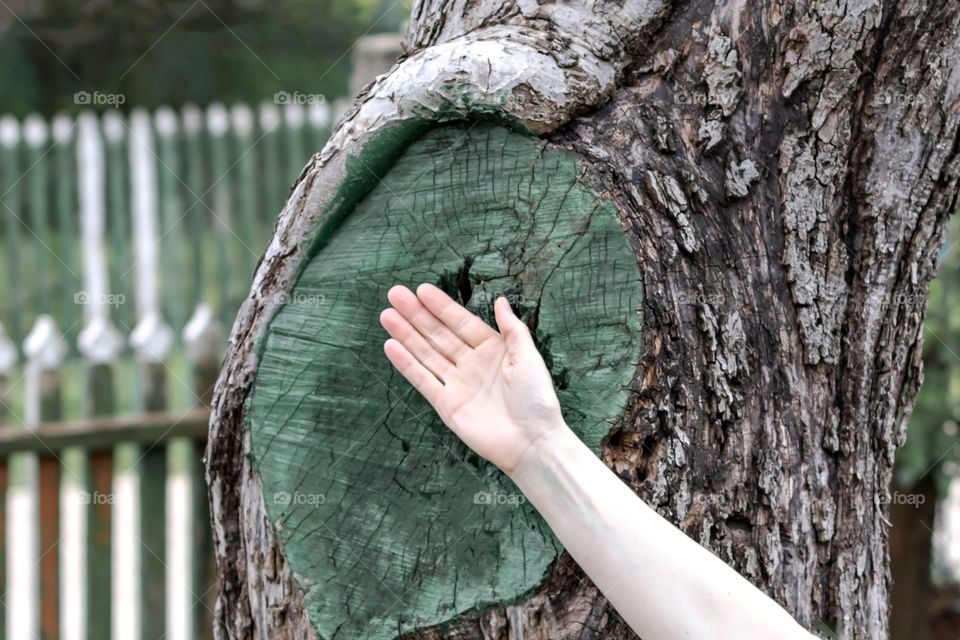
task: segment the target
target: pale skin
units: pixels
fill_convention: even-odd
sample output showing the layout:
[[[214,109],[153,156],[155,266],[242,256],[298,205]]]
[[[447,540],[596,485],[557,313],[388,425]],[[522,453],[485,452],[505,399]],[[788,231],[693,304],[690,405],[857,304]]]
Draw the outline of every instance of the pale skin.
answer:
[[[390,335],[383,348],[392,365],[423,395],[445,423],[470,448],[506,473],[539,511],[564,546],[629,625],[643,640],[743,638],[805,640],[814,639],[780,606],[719,559],[660,516],[621,481],[565,424],[549,373],[524,323],[513,314],[505,297],[495,301],[496,331],[431,284],[421,284],[414,292],[398,284],[387,293],[391,307],[381,312],[380,322]]]

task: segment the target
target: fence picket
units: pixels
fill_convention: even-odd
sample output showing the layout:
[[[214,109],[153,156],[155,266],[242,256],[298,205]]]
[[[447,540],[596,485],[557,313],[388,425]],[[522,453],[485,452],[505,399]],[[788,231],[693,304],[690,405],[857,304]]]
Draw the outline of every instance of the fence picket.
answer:
[[[297,178],[308,160],[311,154],[307,153],[304,139],[305,121],[304,106],[296,102],[287,102],[283,107],[284,132],[286,137],[287,161],[287,178],[289,185]]]
[[[77,225],[76,214],[76,180],[77,164],[74,155],[74,136],[75,120],[63,114],[54,117],[51,125],[53,144],[51,159],[53,166],[53,187],[55,217],[57,230],[55,250],[60,260],[54,267],[68,265],[73,269],[78,262],[76,258]],[[59,284],[59,291],[53,295],[60,303],[55,305],[57,312],[56,318],[63,331],[68,346],[73,349],[78,331],[76,320],[77,309],[74,297],[81,289],[79,275],[62,268],[55,268],[56,278]]]
[[[105,242],[107,221],[104,137],[97,117],[90,112],[80,115],[77,134],[78,196],[80,210],[83,269],[82,305],[85,325],[77,340],[77,350],[84,357],[86,381],[84,414],[88,417],[111,415],[115,409],[115,398],[113,368],[124,346],[123,338],[110,320],[110,310],[118,305],[112,304],[108,255]],[[65,531],[61,560],[63,587],[61,593],[62,637],[72,640],[100,637],[106,630],[102,620],[109,620],[111,604],[102,597],[105,578],[109,580],[109,539],[99,535],[89,536],[92,522],[94,534],[109,532],[109,525],[104,526],[104,518],[109,519],[110,495],[90,485],[88,451],[80,446],[65,448],[61,456],[61,519]],[[119,133],[114,122],[112,135],[115,142]],[[108,569],[105,576],[101,570],[104,563]],[[96,614],[87,617],[88,610]]]
[[[23,310],[25,306],[20,252],[22,244],[22,204],[20,183],[22,178],[19,154],[20,149],[21,129],[19,122],[11,116],[5,116],[0,119],[0,188],[5,195],[1,201],[4,213],[0,217],[4,222],[4,233],[6,237],[7,260],[5,284],[5,313],[8,329],[15,343],[21,343],[24,338],[24,329]]]
[[[127,595],[130,610],[124,625],[117,625],[126,632],[118,637],[138,638],[142,632],[151,637],[163,633],[164,591],[163,586],[164,528],[162,521],[165,513],[156,509],[143,509],[142,504],[164,504],[166,455],[162,448],[143,450],[138,443],[124,443],[116,448],[115,482],[125,490],[130,501],[123,503],[118,495],[116,512],[120,521],[120,505],[124,506],[123,519],[115,528],[115,559],[114,584],[118,591],[128,588],[133,591]],[[135,110],[131,117],[130,164],[134,187],[133,216],[134,246],[137,263],[136,276],[136,299],[139,322],[129,338],[138,362],[139,392],[137,410],[142,413],[166,410],[166,361],[175,335],[162,317],[158,265],[160,244],[157,184],[157,166],[149,115],[145,111]]]
[[[7,610],[16,614],[7,616],[6,635],[11,640],[32,640],[39,635],[40,556],[38,458],[36,451],[11,454],[8,460],[9,477],[6,498],[6,510],[7,522],[17,522],[16,526],[7,527]],[[24,342],[24,353],[27,359],[25,374],[25,427],[31,430],[43,421],[56,420],[60,413],[60,370],[66,351],[66,345],[52,316],[40,315]]]
[[[47,243],[51,237],[48,214],[48,174],[44,165],[40,162],[46,151],[45,147],[49,137],[49,129],[45,120],[37,114],[31,114],[25,118],[23,125],[23,137],[26,153],[26,170],[25,177],[27,198],[25,203],[31,231],[30,241],[25,248],[29,247],[31,255],[28,260],[28,272],[30,276],[28,309],[51,309],[52,284],[49,280],[53,272],[50,264],[52,250]]]
[[[131,279],[135,264],[131,247],[131,226],[129,218],[132,184],[128,184],[129,174],[126,147],[130,134],[128,125],[122,113],[117,110],[107,110],[102,117],[102,131],[106,164],[107,224],[109,235],[109,273],[114,295],[125,301],[131,300],[132,288],[127,284]],[[114,318],[127,334],[137,321],[131,305],[119,304],[115,309]]]
[[[187,104],[181,111],[181,119],[182,137],[186,170],[185,187],[188,199],[184,211],[185,220],[190,246],[190,269],[185,271],[192,276],[183,280],[191,286],[182,292],[187,300],[195,300],[204,295],[204,284],[207,271],[203,241],[206,229],[204,224],[206,210],[201,201],[205,190],[205,167],[201,134],[203,123],[203,112],[194,105]]]
[[[157,171],[159,219],[161,223],[161,247],[166,267],[161,274],[161,299],[173,326],[180,327],[186,322],[188,310],[184,301],[191,299],[184,297],[184,274],[186,265],[183,230],[185,226],[183,204],[180,195],[181,183],[179,177],[182,165],[179,150],[180,132],[176,113],[168,107],[161,107],[154,113],[154,122],[157,135]]]
[[[232,173],[235,178],[235,186],[237,195],[235,208],[239,213],[240,224],[234,229],[242,248],[239,265],[247,280],[252,280],[254,268],[266,241],[261,235],[257,218],[257,186],[256,153],[252,153],[256,143],[253,137],[254,131],[254,120],[252,111],[245,104],[235,104],[230,111],[234,145],[232,155],[237,158],[237,164]],[[243,296],[247,292],[240,290],[239,295]]]
[[[260,131],[260,141],[258,145],[261,159],[263,187],[262,191],[263,195],[260,205],[263,211],[268,212],[268,220],[279,211],[285,201],[289,184],[286,180],[281,151],[281,118],[280,111],[276,104],[270,103],[261,103],[258,108],[258,120]]]

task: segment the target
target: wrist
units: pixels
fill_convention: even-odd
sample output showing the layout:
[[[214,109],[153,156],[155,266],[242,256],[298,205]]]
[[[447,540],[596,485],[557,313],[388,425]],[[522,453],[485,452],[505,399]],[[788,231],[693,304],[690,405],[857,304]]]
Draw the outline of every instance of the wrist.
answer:
[[[564,457],[569,457],[577,448],[585,446],[576,435],[561,418],[555,426],[545,430],[537,437],[528,444],[523,452],[517,459],[512,469],[503,470],[519,487],[524,478],[540,476],[544,469],[555,468],[559,465]]]

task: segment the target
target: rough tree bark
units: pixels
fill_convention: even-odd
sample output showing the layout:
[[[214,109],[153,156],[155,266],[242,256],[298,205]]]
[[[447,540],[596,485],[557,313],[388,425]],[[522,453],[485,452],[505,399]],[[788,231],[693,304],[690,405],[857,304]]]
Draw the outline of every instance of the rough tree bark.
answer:
[[[901,442],[921,376],[921,324],[947,217],[957,204],[958,159],[960,4],[932,2],[690,2],[674,5],[641,0],[550,3],[428,0],[414,2],[404,57],[359,96],[322,152],[315,155],[296,183],[233,330],[217,389],[206,460],[220,578],[215,630],[218,638],[316,638],[305,612],[303,598],[265,511],[261,481],[251,460],[243,407],[257,368],[255,344],[293,283],[315,222],[346,195],[340,188],[351,176],[348,160],[375,139],[388,160],[422,130],[407,125],[495,114],[610,175],[616,206],[637,254],[644,289],[642,334],[646,349],[625,421],[604,442],[603,459],[649,503],[775,598],[811,629],[831,628],[843,639],[885,638],[890,586],[886,500],[895,450]],[[450,625],[417,631],[415,638],[627,638],[633,636],[568,556],[562,556],[536,594],[523,603],[469,614]]]

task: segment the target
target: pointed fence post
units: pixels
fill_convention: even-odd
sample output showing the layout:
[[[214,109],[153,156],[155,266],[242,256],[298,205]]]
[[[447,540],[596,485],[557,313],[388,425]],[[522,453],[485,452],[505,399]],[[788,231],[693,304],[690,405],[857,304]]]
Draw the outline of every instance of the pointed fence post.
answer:
[[[83,267],[83,290],[74,300],[83,306],[84,327],[78,336],[77,347],[85,362],[86,386],[84,413],[88,417],[110,415],[115,411],[114,366],[124,347],[123,337],[110,320],[110,310],[126,302],[122,296],[111,291],[106,246],[105,155],[99,120],[88,111],[78,118],[77,160]],[[88,453],[82,446],[64,448],[62,455],[61,498],[61,519],[64,529],[61,551],[61,637],[65,640],[81,640],[98,637],[107,632],[104,622],[109,616],[109,603],[103,597],[103,587],[109,579],[109,557],[103,558],[105,544],[88,546],[92,522],[95,530],[103,531],[110,499],[91,485]]]
[[[181,120],[186,170],[185,180],[186,184],[187,198],[184,209],[185,222],[191,250],[190,255],[190,267],[186,272],[191,276],[183,281],[189,284],[189,290],[184,291],[187,300],[198,300],[203,294],[208,266],[206,260],[209,253],[204,245],[204,239],[208,237],[208,226],[203,223],[208,215],[204,201],[206,166],[204,159],[202,139],[203,113],[196,105],[186,104],[181,111]]]
[[[161,230],[161,251],[165,267],[163,271],[162,306],[169,311],[170,321],[174,327],[182,327],[186,322],[189,311],[187,294],[185,287],[188,278],[183,277],[188,273],[184,231],[187,223],[180,191],[182,186],[180,180],[182,162],[179,151],[180,130],[176,111],[163,105],[154,112],[154,120],[157,136],[157,163],[158,207]]]
[[[131,300],[133,289],[129,284],[133,278],[132,272],[135,267],[135,260],[131,246],[129,167],[127,149],[130,135],[127,121],[123,113],[115,109],[104,111],[101,120],[101,128],[104,144],[106,204],[106,225],[110,250],[109,272],[111,287],[115,294],[127,301]],[[131,305],[124,304],[116,307],[112,316],[126,334],[130,332],[137,319]]]
[[[114,532],[114,600],[118,608],[126,604],[129,610],[123,615],[115,615],[114,637],[153,637],[163,634],[165,603],[163,586],[165,546],[164,512],[158,509],[142,509],[141,504],[164,504],[166,462],[164,448],[143,450],[137,443],[125,443],[115,447],[115,469],[114,484],[117,495]],[[133,203],[132,212],[136,273],[135,291],[138,322],[129,338],[138,362],[139,392],[138,411],[146,413],[166,410],[166,359],[173,344],[174,334],[161,315],[160,246],[157,182],[157,163],[149,113],[138,109],[131,116],[130,166]]]
[[[241,260],[242,269],[234,268],[233,279],[239,281],[240,286],[252,280],[254,269],[258,259],[266,245],[268,237],[257,224],[258,179],[253,135],[254,129],[254,118],[251,109],[242,103],[231,107],[230,115],[235,145],[232,155],[236,158],[236,166],[231,173],[236,176],[236,187],[237,199],[235,207],[239,212],[239,227],[234,230],[237,237],[231,240],[238,245]]]
[[[22,452],[9,455],[8,464],[9,473],[6,500],[6,522],[17,524],[6,529],[7,573],[7,594],[5,605],[8,612],[6,623],[6,640],[34,640],[40,631],[39,574],[40,551],[38,469],[38,455],[34,452]],[[23,348],[26,357],[24,422],[27,429],[34,429],[42,422],[60,419],[60,371],[67,349],[53,316],[40,315],[26,338]]]
[[[234,230],[233,202],[231,185],[232,175],[227,136],[230,124],[228,111],[222,104],[214,103],[207,108],[207,127],[209,138],[211,177],[212,208],[209,213],[212,217],[213,236],[217,239],[216,243],[217,263],[216,276],[222,296],[217,310],[223,323],[233,317],[245,293],[237,284],[238,279],[232,275],[238,269],[241,258],[240,253],[243,249]]]
[[[25,308],[35,310],[47,310],[51,309],[52,279],[54,274],[52,261],[60,257],[51,254],[52,250],[50,243],[52,239],[49,222],[49,177],[46,166],[42,161],[47,152],[46,148],[49,137],[49,128],[44,118],[36,114],[30,114],[24,120],[22,129],[26,152],[26,162],[27,172],[24,176],[27,196],[26,203],[27,217],[21,216],[31,229],[25,249],[29,246],[29,254],[27,268],[24,275],[29,275],[29,280],[25,282],[29,295]],[[57,260],[56,266],[57,271],[63,270],[64,266]]]
[[[63,269],[59,261],[55,262],[57,275],[56,290],[52,295],[56,301],[57,321],[63,329],[67,344],[72,347],[79,329],[75,324],[77,317],[74,295],[81,289],[80,273],[74,266],[78,264],[77,249],[78,227],[76,193],[77,167],[74,144],[76,120],[64,114],[57,114],[52,121],[51,128],[53,145],[49,155],[52,167],[52,175],[56,176],[49,188],[52,192],[56,233],[54,237],[56,241],[55,249],[63,265],[69,265],[73,273]]]
[[[20,157],[21,133],[20,123],[13,116],[2,116],[0,120],[0,190],[4,195],[0,209],[6,243],[5,286],[6,294],[2,301],[8,329],[15,343],[24,340],[24,306],[25,298],[21,260],[21,251],[23,240],[22,186],[20,182],[22,173]]]

